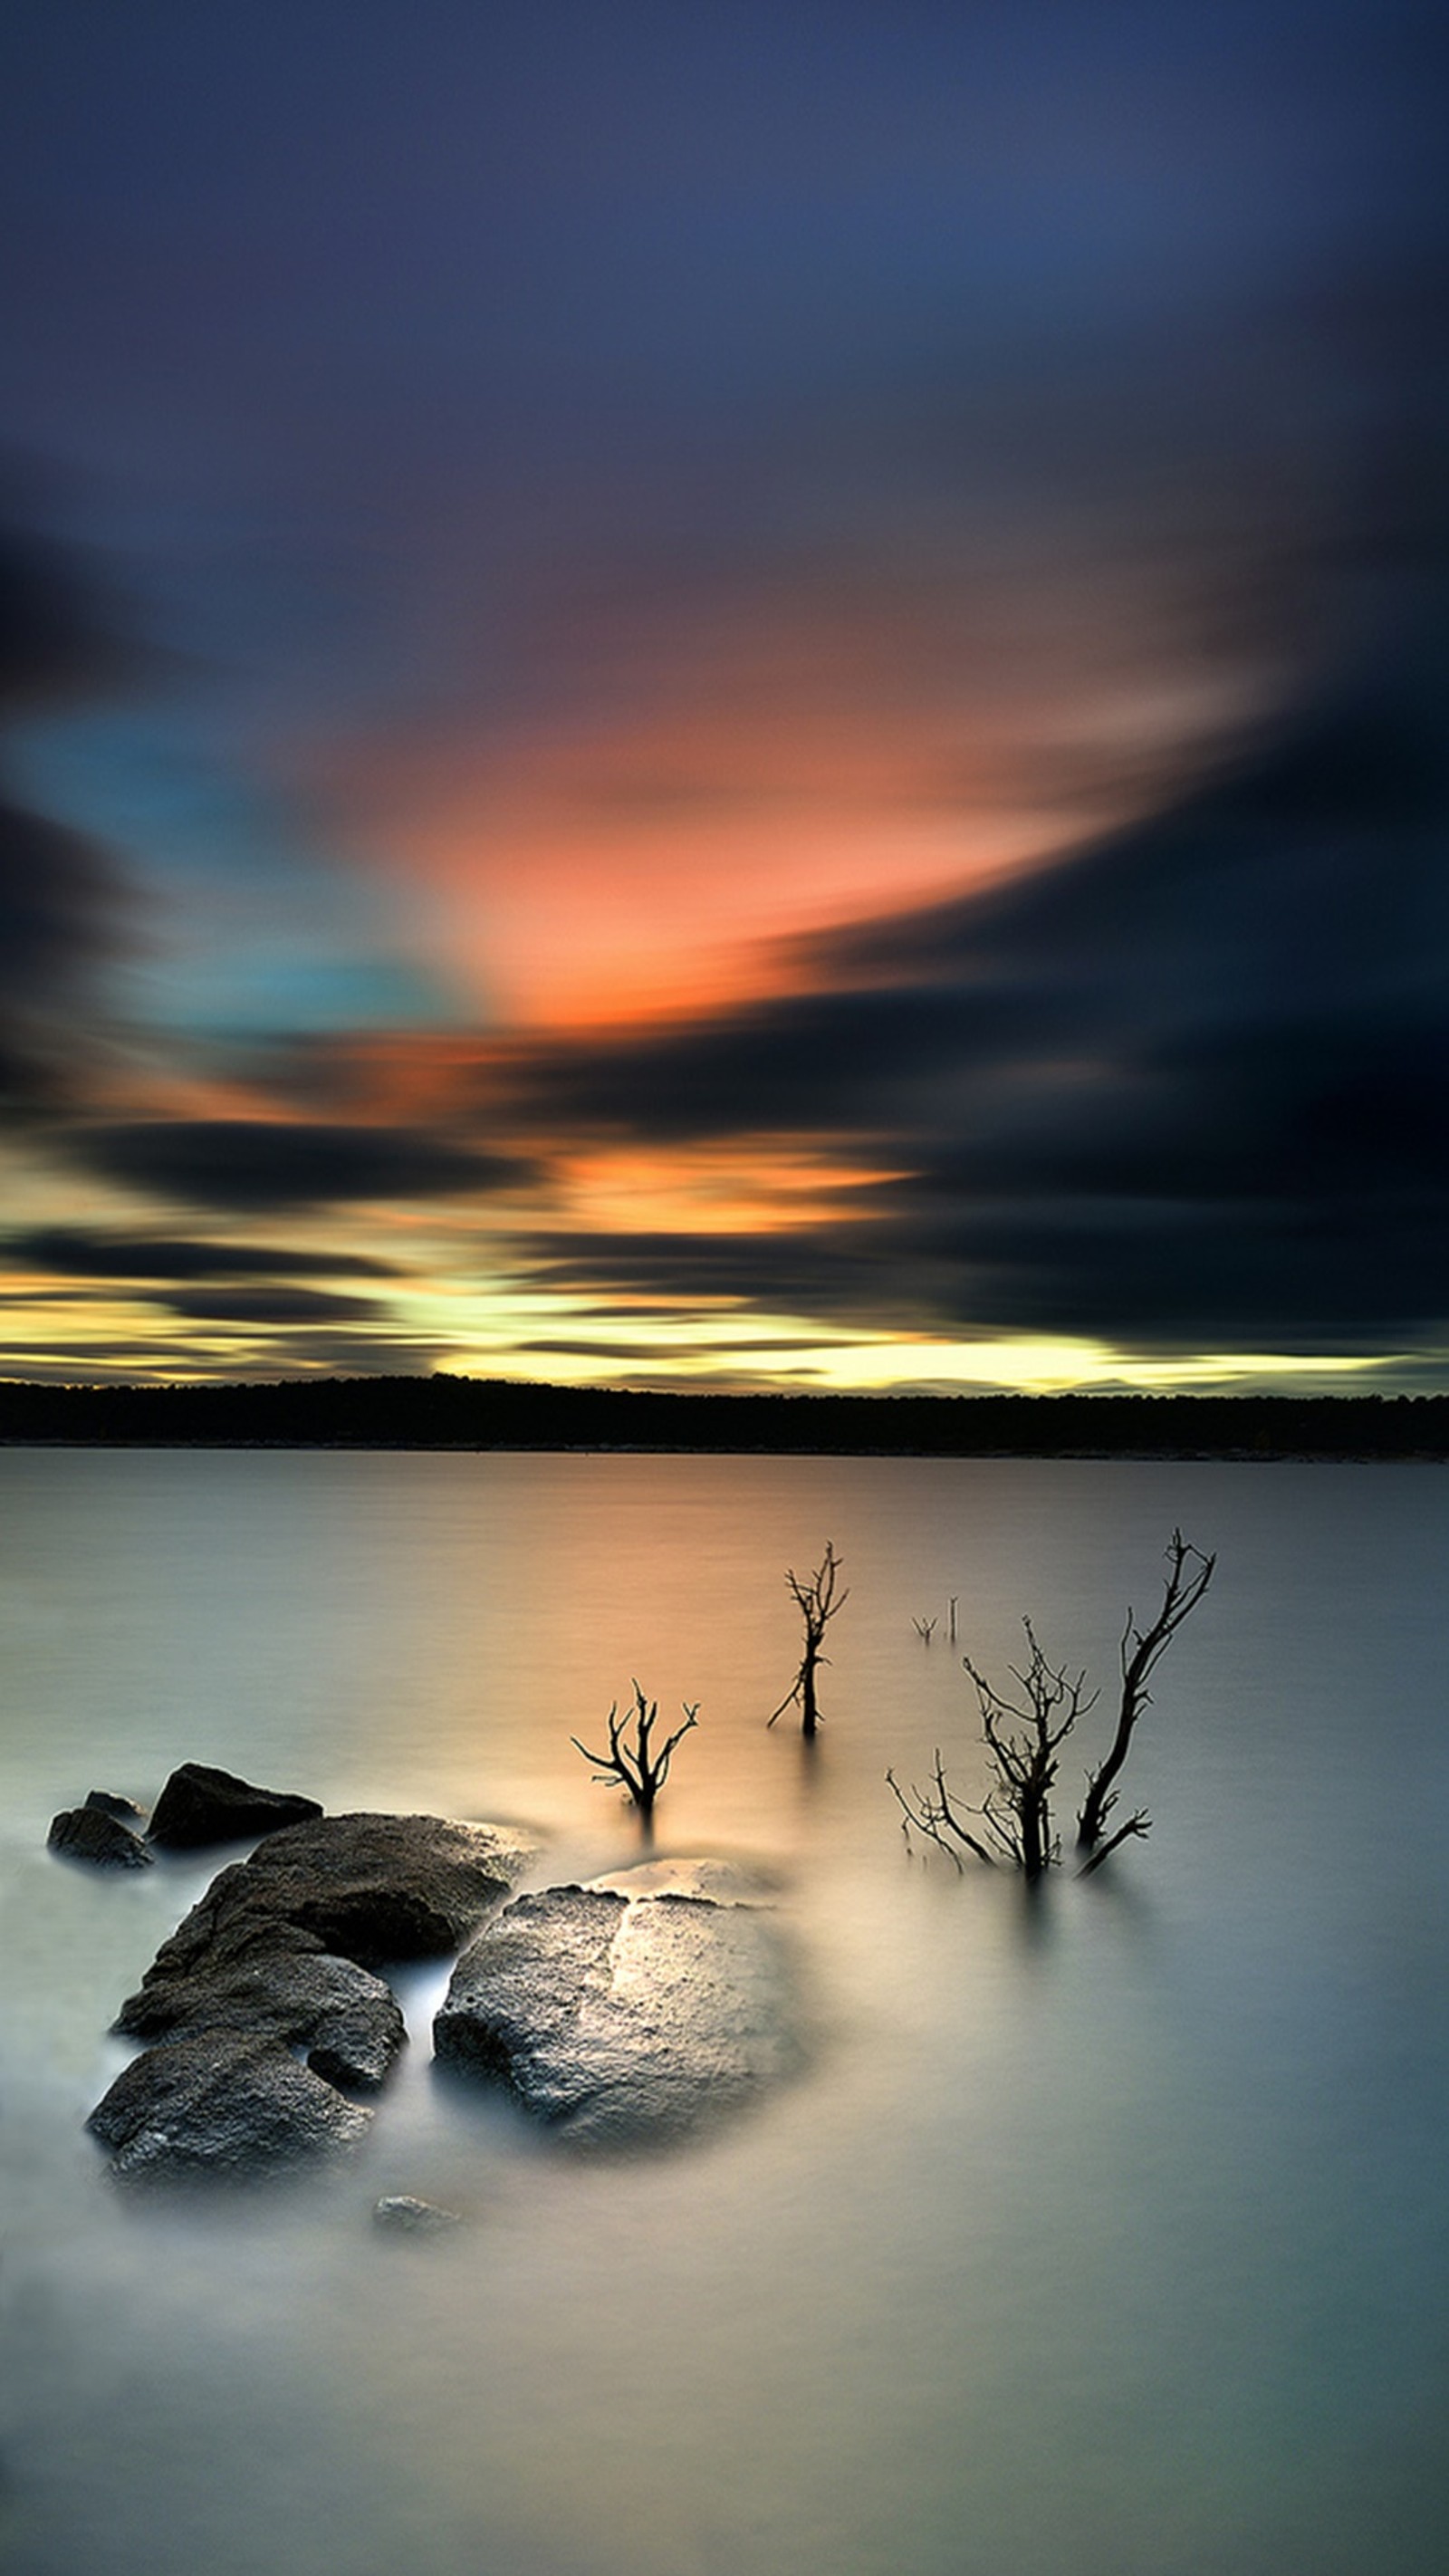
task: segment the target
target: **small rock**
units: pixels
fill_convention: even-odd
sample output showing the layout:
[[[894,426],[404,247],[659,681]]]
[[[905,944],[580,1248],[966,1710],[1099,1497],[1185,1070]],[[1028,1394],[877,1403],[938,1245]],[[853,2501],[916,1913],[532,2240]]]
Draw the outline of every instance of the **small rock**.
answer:
[[[142,1840],[109,1812],[89,1803],[83,1807],[56,1814],[48,1833],[48,1847],[64,1856],[107,1867],[137,1868],[153,1864],[154,1856]]]
[[[387,2195],[376,2202],[373,2212],[374,2223],[380,2228],[393,2233],[429,2236],[444,2233],[460,2223],[457,2213],[410,2195]]]
[[[292,2167],[347,2151],[365,2135],[373,2115],[299,2064],[284,2045],[272,2039],[209,2032],[148,2050],[122,2071],[86,2124],[112,2151],[112,2171],[122,2180],[179,2179],[188,2176],[250,2176],[277,2166]]]
[[[322,1807],[316,1800],[257,1787],[225,1771],[201,1764],[185,1763],[170,1775],[152,1814],[149,1839],[168,1848],[185,1849],[268,1834],[277,1829],[323,1816]]]
[[[146,1811],[129,1798],[103,1790],[92,1789],[87,1796],[85,1805],[125,1822],[139,1824],[145,1821]]]

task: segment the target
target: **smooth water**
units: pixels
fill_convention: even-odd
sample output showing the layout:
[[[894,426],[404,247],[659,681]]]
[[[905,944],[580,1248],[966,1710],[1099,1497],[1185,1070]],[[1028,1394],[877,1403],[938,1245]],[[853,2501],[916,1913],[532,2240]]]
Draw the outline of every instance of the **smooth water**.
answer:
[[[1446,2512],[1446,1814],[1449,1810],[1449,1473],[1437,1467],[3,1451],[3,1683],[0,2532],[8,2576],[659,2576],[1259,2576],[1357,2576],[1433,2563]],[[415,2043],[360,2158],[337,2178],[210,2202],[117,2194],[81,2124],[126,2053],[105,2026],[217,1859],[110,1877],[47,1856],[48,1817],[99,1785],[148,1799],[178,1760],[213,1761],[327,1804],[533,1820],[553,1836],[543,1879],[589,1875],[635,1855],[631,1821],[572,1751],[637,1677],[665,1710],[701,1705],[658,1813],[662,1848],[745,1852],[774,1864],[807,1973],[816,2040],[811,2072],[752,2116],[687,2152],[581,2166],[539,2140],[503,2101],[433,2083],[426,2032],[443,1977],[418,1973],[405,1992]],[[1047,1648],[1111,1681],[1125,1604],[1150,1608],[1173,1523],[1221,1558],[1214,1588],[1163,1664],[1126,1784],[1156,1828],[1085,1886],[1062,1874],[1035,1906],[1008,1875],[908,1860],[882,1772],[923,1773],[937,1742],[967,1796],[983,1786],[962,1650],[997,1670],[1032,1612]],[[782,1571],[812,1566],[831,1537],[853,1590],[831,1632],[819,1755],[764,1719],[791,1679],[797,1626]],[[446,2201],[467,2223],[432,2243],[380,2238],[369,2212],[392,2189]]]

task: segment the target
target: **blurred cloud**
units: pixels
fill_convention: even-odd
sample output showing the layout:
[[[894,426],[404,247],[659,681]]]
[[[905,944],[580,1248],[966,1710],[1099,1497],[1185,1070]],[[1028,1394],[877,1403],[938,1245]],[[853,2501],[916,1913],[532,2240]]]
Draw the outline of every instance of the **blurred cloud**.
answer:
[[[248,1212],[391,1199],[411,1200],[516,1187],[528,1169],[520,1161],[473,1150],[403,1126],[370,1128],[298,1121],[165,1118],[135,1123],[95,1124],[68,1132],[66,1150],[97,1175],[130,1188],[204,1207]]]
[[[378,1313],[369,1300],[323,1291],[279,1286],[269,1288],[217,1290],[174,1290],[166,1293],[162,1301],[172,1313],[189,1322],[237,1324],[247,1326],[327,1325],[358,1322]]]
[[[729,1241],[641,1236],[546,1247],[574,1282],[703,1290],[885,1321],[930,1313],[947,1328],[1093,1333],[1125,1347],[1377,1348],[1442,1336],[1449,1319],[1449,766],[1440,708],[1445,663],[1437,632],[1282,726],[1210,781],[1139,824],[1001,888],[822,939],[815,958],[822,989],[635,1042],[540,1052],[533,1074],[535,1111],[546,1126],[660,1141],[752,1131],[815,1137],[824,1155],[872,1146],[907,1169],[858,1193],[867,1221]]]
[[[0,1106],[13,1118],[53,1106],[77,1087],[97,969],[124,951],[136,929],[133,906],[120,870],[103,844],[32,809],[0,782]],[[41,708],[72,701],[114,684],[131,666],[103,605],[72,557],[21,527],[0,525],[0,755],[6,731]]]
[[[124,1234],[71,1227],[49,1226],[15,1234],[0,1249],[0,1260],[7,1268],[36,1269],[73,1278],[142,1282],[151,1281],[342,1276],[384,1280],[398,1276],[397,1265],[379,1258],[323,1248],[307,1251],[263,1243],[234,1243]]]
[[[1092,1337],[1136,1350],[1409,1353],[1446,1340],[1446,488],[1444,28],[1414,0],[1129,0],[806,10],[544,0],[525,11],[260,0],[245,14],[51,0],[0,25],[0,137],[11,207],[0,302],[10,434],[63,467],[0,544],[0,1102],[12,1116],[10,1263],[86,1320],[96,1366],[124,1365],[121,1311],[167,1304],[174,1336],[136,1329],[138,1368],[431,1364],[423,1312],[445,1348],[609,1366],[655,1320],[661,1365],[712,1317],[806,1352],[810,1334]],[[126,616],[96,568],[125,567]]]

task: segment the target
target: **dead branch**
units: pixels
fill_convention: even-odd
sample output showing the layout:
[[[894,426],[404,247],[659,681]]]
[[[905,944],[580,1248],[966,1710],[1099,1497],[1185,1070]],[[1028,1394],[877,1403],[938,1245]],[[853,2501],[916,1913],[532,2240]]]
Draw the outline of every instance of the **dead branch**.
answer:
[[[800,1705],[803,1735],[813,1738],[820,1722],[816,1689],[816,1668],[830,1660],[821,1650],[826,1626],[849,1598],[849,1587],[837,1594],[840,1561],[828,1540],[822,1562],[808,1578],[802,1579],[790,1568],[785,1579],[804,1622],[803,1650],[794,1682],[767,1722],[771,1728],[789,1705]]]
[[[1077,1874],[1081,1878],[1091,1875],[1119,1845],[1129,1838],[1144,1836],[1150,1831],[1151,1820],[1146,1811],[1138,1810],[1133,1813],[1109,1838],[1098,1847]]]
[[[1166,1551],[1168,1570],[1158,1616],[1146,1630],[1139,1628],[1129,1607],[1119,1651],[1122,1682],[1117,1725],[1112,1744],[1101,1765],[1087,1775],[1086,1797],[1078,1817],[1078,1847],[1091,1858],[1102,1859],[1124,1836],[1120,1832],[1102,1848],[1106,1821],[1117,1804],[1116,1780],[1126,1760],[1137,1723],[1153,1701],[1146,1684],[1170,1641],[1206,1592],[1217,1560],[1185,1542],[1180,1529],[1174,1529]],[[1128,1829],[1146,1832],[1144,1820]]]
[[[1023,1697],[1016,1701],[1000,1691],[965,1657],[962,1661],[976,1688],[984,1737],[997,1776],[979,1812],[1017,1866],[1029,1877],[1037,1877],[1059,1857],[1059,1843],[1052,1826],[1050,1801],[1059,1766],[1058,1749],[1084,1712],[1094,1705],[1096,1693],[1087,1693],[1085,1672],[1070,1677],[1067,1668],[1050,1666],[1029,1619],[1022,1620],[1030,1651],[1027,1666],[1008,1668]]]
[[[931,1791],[923,1791],[915,1784],[904,1790],[890,1768],[884,1775],[902,1811],[902,1830],[909,1850],[912,1829],[947,1853],[959,1871],[964,1867],[957,1844],[965,1847],[987,1866],[996,1866],[994,1855],[970,1832],[953,1805],[946,1782],[940,1748],[935,1751]],[[983,1811],[967,1808],[966,1813],[979,1814]]]
[[[648,1702],[637,1680],[633,1681],[634,1706],[623,1718],[618,1715],[617,1703],[612,1704],[607,1721],[609,1744],[608,1753],[592,1751],[577,1736],[570,1739],[586,1760],[595,1766],[594,1776],[603,1785],[622,1784],[631,1802],[646,1822],[652,1817],[655,1801],[668,1776],[673,1753],[685,1734],[697,1725],[697,1705],[684,1704],[684,1722],[666,1737],[656,1751],[652,1740],[658,1717],[658,1702]]]
[[[907,1847],[913,1832],[944,1850],[961,1869],[963,1850],[992,1865],[999,1856],[1033,1880],[1061,1858],[1051,1807],[1063,1742],[1099,1697],[1087,1688],[1086,1675],[1050,1665],[1029,1619],[1023,1620],[1029,1654],[1023,1665],[1008,1667],[1012,1689],[998,1688],[965,1656],[962,1662],[976,1689],[982,1732],[992,1776],[982,1802],[975,1806],[952,1799],[938,1747],[929,1786],[904,1788],[891,1771],[885,1775],[901,1810]],[[1087,1794],[1078,1822],[1083,1876],[1090,1874],[1129,1838],[1146,1836],[1152,1819],[1140,1808],[1108,1834],[1105,1823],[1117,1804],[1116,1780],[1126,1760],[1135,1727],[1152,1700],[1147,1684],[1169,1642],[1207,1589],[1217,1559],[1191,1546],[1175,1529],[1167,1550],[1168,1568],[1161,1607],[1150,1627],[1139,1628],[1129,1608],[1119,1654],[1123,1684],[1113,1742],[1101,1764],[1087,1774]],[[965,1824],[968,1816],[980,1827],[979,1834]]]

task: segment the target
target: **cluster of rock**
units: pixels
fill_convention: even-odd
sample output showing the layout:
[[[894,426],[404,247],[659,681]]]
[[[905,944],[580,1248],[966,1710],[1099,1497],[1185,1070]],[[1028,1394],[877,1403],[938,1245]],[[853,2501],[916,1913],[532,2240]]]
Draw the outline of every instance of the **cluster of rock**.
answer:
[[[379,2089],[406,2040],[403,2014],[378,1965],[454,1953],[504,1899],[533,1846],[503,1830],[420,1816],[324,1815],[314,1801],[287,1801],[307,1818],[268,1833],[247,1860],[225,1867],[160,1950],[137,1992],[123,2004],[114,2028],[151,2045],[122,2073],[91,2117],[90,2127],[111,2148],[117,2172],[224,2170],[353,2144],[372,2115],[347,2095]],[[183,1830],[193,1848],[200,1818],[183,1809]]]
[[[55,1815],[48,1836],[49,1847],[65,1856],[103,1866],[142,1867],[154,1860],[153,1846],[177,1850],[199,1849],[229,1840],[247,1840],[324,1814],[320,1803],[307,1797],[262,1789],[213,1766],[185,1763],[170,1775],[147,1824],[145,1811],[129,1799],[104,1790],[90,1790],[84,1805]],[[146,1826],[145,1840],[137,1827]]]
[[[124,2179],[255,2172],[354,2147],[374,2116],[360,2095],[378,2091],[406,2041],[403,2014],[382,1970],[394,1962],[461,1954],[433,2031],[437,2058],[453,2071],[502,2083],[534,2116],[572,2144],[602,2147],[676,2138],[744,2102],[794,2069],[801,2055],[788,1955],[759,1886],[721,1862],[652,1863],[585,1887],[571,1885],[506,1899],[537,1845],[508,1829],[422,1816],[324,1815],[319,1806],[187,1764],[158,1799],[146,1843],[97,1794],[51,1828],[53,1848],[75,1848],[57,1829],[87,1815],[114,1826],[149,1860],[151,1844],[196,1850],[204,1841],[263,1833],[250,1857],[223,1868],[162,1948],[113,2027],[145,2043],[88,2121]],[[437,2214],[403,2197],[378,2209],[379,2223],[404,2232],[432,2232]]]

